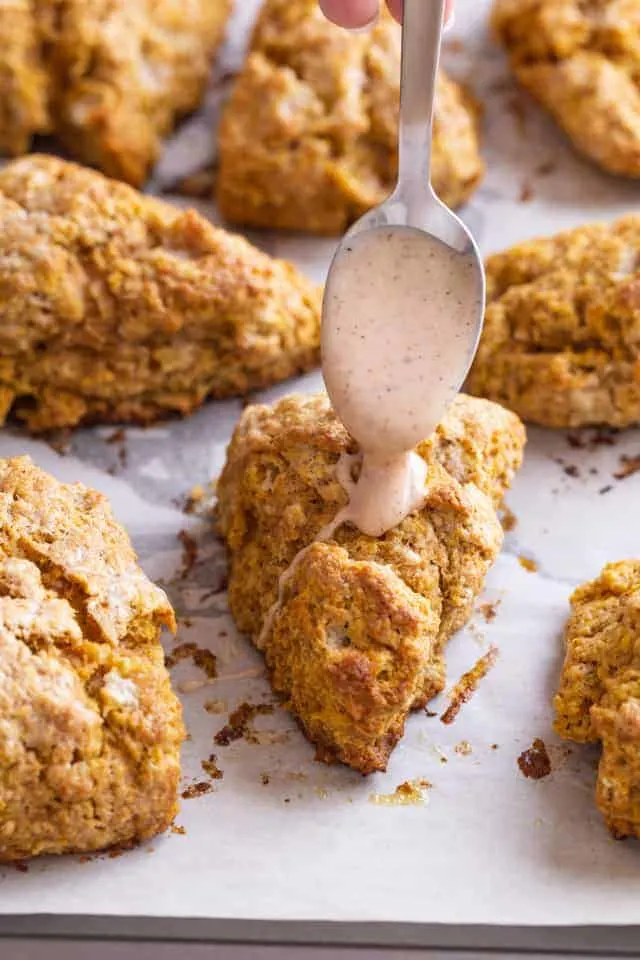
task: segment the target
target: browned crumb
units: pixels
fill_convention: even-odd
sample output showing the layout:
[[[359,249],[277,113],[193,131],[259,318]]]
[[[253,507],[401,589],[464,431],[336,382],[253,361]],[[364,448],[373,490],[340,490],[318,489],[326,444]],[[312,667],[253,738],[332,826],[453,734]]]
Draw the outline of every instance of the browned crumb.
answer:
[[[369,801],[376,805],[396,806],[409,805],[421,805],[425,803],[427,791],[433,786],[428,780],[422,778],[402,782],[392,794],[370,794]]]
[[[18,872],[22,873],[26,873],[30,870],[28,864],[22,861],[13,861],[10,865]]]
[[[614,478],[618,480],[627,479],[640,471],[640,455],[632,456],[622,455],[620,458],[620,469],[614,474]]]
[[[105,439],[108,444],[121,444],[125,442],[127,438],[125,430],[123,428],[119,428],[112,433]]]
[[[454,752],[460,756],[467,756],[471,755],[473,751],[471,745],[467,740],[463,740],[454,747]]]
[[[83,865],[92,861],[92,857],[91,857],[87,855],[83,855],[78,858],[78,862]]]
[[[519,556],[518,561],[522,568],[529,572],[533,573],[537,572],[538,568],[537,562],[533,559],[525,556]]]
[[[499,745],[494,743],[494,744],[491,745],[491,749],[494,750],[494,751],[499,749]]]
[[[224,774],[217,765],[216,759],[216,754],[212,753],[208,759],[201,761],[201,766],[205,773],[213,779],[222,779]]]
[[[216,171],[214,166],[210,166],[185,177],[176,183],[171,187],[169,192],[180,195],[196,199],[208,199],[212,195],[215,182],[215,175]]]
[[[580,475],[580,470],[576,465],[570,464],[563,467],[564,473],[568,476],[572,478],[578,478]]]
[[[182,562],[183,566],[179,578],[183,580],[187,579],[189,575],[192,571],[198,559],[198,546],[196,541],[191,534],[184,530],[178,532],[178,539],[182,545],[183,551]]]
[[[600,495],[604,495],[607,494],[613,490],[613,486],[609,484],[603,487],[598,491]]]
[[[486,602],[480,606],[480,610],[486,622],[491,623],[497,616],[497,609],[500,604],[500,599],[492,602]]]
[[[440,718],[443,723],[448,725],[454,722],[458,715],[462,706],[469,701],[476,690],[480,682],[496,664],[499,652],[497,647],[492,646],[477,662],[469,671],[465,673],[454,687],[450,698],[450,702],[447,708]]]
[[[215,679],[217,676],[217,661],[215,656],[210,650],[200,647],[194,642],[181,643],[169,654],[165,655],[165,665],[170,669],[174,667],[179,663],[187,659],[191,658],[195,666],[202,670],[206,675],[208,679]]]
[[[220,746],[227,746],[231,743],[243,738],[250,743],[257,743],[258,739],[251,725],[257,715],[267,715],[273,713],[274,707],[270,704],[251,704],[244,702],[230,714],[228,723],[215,735],[214,742]]]
[[[171,827],[171,832],[172,834],[184,836],[187,832],[185,827],[174,823]]]
[[[536,175],[543,177],[549,175],[554,172],[557,168],[557,163],[551,160],[541,163],[536,169]]]
[[[261,773],[260,778],[261,784],[267,786],[270,782],[270,778],[269,774],[265,773]]]
[[[586,440],[582,433],[576,431],[574,432],[568,433],[566,439],[570,446],[575,449],[584,449],[586,445]]]
[[[519,200],[522,203],[529,203],[535,196],[532,184],[526,181],[522,186],[520,191]]]
[[[514,530],[518,524],[518,520],[515,514],[503,503],[499,511],[501,524],[504,532],[510,532]]]
[[[539,738],[535,738],[531,747],[521,753],[518,759],[518,765],[524,776],[530,779],[541,779],[547,776],[551,773],[551,762],[544,741]]]
[[[227,708],[226,703],[220,700],[209,700],[204,703],[204,708],[207,713],[217,715],[225,712]]]
[[[182,798],[186,800],[196,798],[204,795],[213,792],[213,785],[209,782],[203,781],[199,781],[188,786],[181,794]]]
[[[187,628],[191,628],[194,622],[192,617],[179,617],[179,623],[183,626]]]

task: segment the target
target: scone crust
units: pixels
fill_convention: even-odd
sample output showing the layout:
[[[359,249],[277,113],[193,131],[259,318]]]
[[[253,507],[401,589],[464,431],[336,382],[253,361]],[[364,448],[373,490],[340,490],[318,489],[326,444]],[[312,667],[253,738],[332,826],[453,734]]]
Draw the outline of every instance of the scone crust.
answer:
[[[34,156],[15,161],[0,172],[0,421],[10,413],[34,432],[95,422],[149,422],[171,414],[187,414],[209,397],[229,397],[268,385],[314,366],[319,356],[319,291],[288,263],[270,258],[241,238],[216,228],[195,212],[179,210],[92,171],[50,157]]]
[[[640,836],[640,559],[608,564],[597,579],[579,588],[571,598],[572,612],[566,631],[566,656],[555,701],[556,730],[563,738],[581,743],[601,741],[602,753],[598,775],[596,800],[608,826],[617,837]]]
[[[614,174],[635,178],[640,177],[640,5],[637,0],[595,0],[587,4],[579,0],[496,0],[493,12],[493,32],[507,49],[516,78],[556,119],[578,150],[604,169]]]
[[[193,110],[201,100],[209,73],[212,54],[220,43],[231,8],[231,0],[141,0],[38,0],[6,0],[2,7],[3,43],[0,53],[0,151],[16,155],[27,152],[34,134],[53,133],[75,157],[100,168],[107,174],[139,186],[144,181],[159,152],[162,137],[169,132],[178,117]]]
[[[488,297],[484,333],[466,388],[472,393],[500,402],[530,422],[560,428],[602,424],[620,428],[640,422],[640,216],[630,215],[610,224],[593,224],[551,237],[528,241],[487,260]]]
[[[400,30],[386,12],[370,33],[355,35],[329,24],[314,0],[266,0],[254,32],[250,53],[225,109],[219,133],[220,167],[217,182],[217,202],[227,220],[262,227],[336,234],[388,195],[395,183],[397,168],[397,121],[399,88]],[[442,74],[439,81],[437,115],[435,120],[432,181],[437,192],[448,205],[458,206],[469,197],[485,172],[478,150],[478,108],[458,85]]]
[[[298,560],[275,615],[267,618],[278,593],[279,577],[347,501],[334,471],[341,454],[358,449],[333,413],[324,394],[310,397],[291,396],[272,406],[249,407],[235,432],[218,486],[220,528],[230,551],[229,607],[240,630],[249,633],[263,651],[274,690],[282,696],[324,758],[341,760],[364,773],[384,769],[391,751],[402,734],[408,712],[426,704],[444,686],[444,647],[451,634],[463,625],[503,540],[495,509],[520,463],[525,433],[516,416],[488,402],[460,396],[433,438],[418,449],[431,468],[426,506],[380,539],[366,537],[349,524],[341,527],[330,541],[313,544]]]
[[[113,518],[106,497],[79,484],[63,485],[33,465],[28,458],[0,461],[0,862],[45,854],[90,851],[142,841],[168,828],[176,812],[183,727],[180,704],[172,691],[159,638],[163,625],[175,629],[174,614],[164,593],[145,578],[124,529]]]

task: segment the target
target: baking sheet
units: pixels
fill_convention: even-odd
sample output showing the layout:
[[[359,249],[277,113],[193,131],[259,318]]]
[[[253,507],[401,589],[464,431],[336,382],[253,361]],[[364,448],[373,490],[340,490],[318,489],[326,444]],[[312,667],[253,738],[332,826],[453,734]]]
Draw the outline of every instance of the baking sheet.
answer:
[[[119,519],[128,527],[147,573],[165,584],[181,620],[177,642],[193,641],[216,652],[221,676],[201,687],[202,673],[184,663],[174,669],[191,737],[184,750],[184,787],[205,781],[212,791],[184,802],[177,822],[183,829],[125,855],[41,861],[22,869],[0,868],[0,914],[38,914],[520,925],[634,924],[640,921],[640,851],[636,842],[614,842],[604,828],[592,801],[598,750],[574,748],[571,753],[552,735],[550,701],[557,681],[568,596],[575,584],[597,573],[605,561],[637,555],[639,475],[615,481],[621,455],[640,455],[640,432],[631,430],[608,444],[574,449],[563,434],[531,429],[526,463],[507,501],[519,521],[491,574],[471,624],[452,641],[449,653],[450,685],[493,643],[500,649],[499,662],[450,728],[423,713],[412,717],[386,774],[364,779],[345,769],[320,766],[290,717],[273,703],[258,654],[232,628],[223,591],[224,557],[206,519],[185,515],[180,507],[191,488],[216,476],[241,403],[211,404],[187,420],[146,430],[126,429],[124,441],[110,428],[78,432],[63,453],[11,430],[0,432],[0,457],[26,453],[64,481],[82,480],[108,494]],[[553,126],[508,80],[502,57],[486,38],[487,1],[458,0],[457,27],[447,41],[446,62],[452,73],[470,81],[486,108],[484,146],[490,173],[465,214],[486,253],[521,239],[599,218],[610,219],[637,207],[640,187],[608,178],[577,159]],[[213,85],[207,116],[190,121],[168,150],[152,188],[158,191],[211,158],[211,121],[228,83]],[[334,243],[310,238],[250,234],[268,251],[291,258],[318,280],[324,275]],[[257,740],[216,747],[213,739],[234,707],[246,701],[273,705],[273,713],[256,719]],[[539,782],[523,778],[516,760],[537,736],[543,738],[551,756],[553,773]],[[422,805],[396,806],[373,801],[416,777],[431,782]],[[233,70],[241,54],[244,33],[255,3],[241,2],[220,74]],[[188,531],[198,542],[198,562],[185,579],[180,531]],[[319,387],[321,377],[315,374],[262,396]],[[224,778],[211,782],[200,766],[215,751]],[[488,624],[480,607],[496,601],[496,618]],[[521,556],[535,560],[536,573],[522,568]],[[206,712],[208,701],[216,701],[220,713]],[[215,219],[215,210],[201,203],[201,210]]]

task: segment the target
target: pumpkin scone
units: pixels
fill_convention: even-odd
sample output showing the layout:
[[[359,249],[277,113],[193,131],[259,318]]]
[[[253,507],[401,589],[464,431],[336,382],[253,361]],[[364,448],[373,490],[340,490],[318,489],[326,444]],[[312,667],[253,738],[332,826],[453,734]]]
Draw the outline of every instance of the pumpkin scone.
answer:
[[[15,161],[0,172],[0,422],[10,414],[34,432],[84,423],[125,421],[148,422],[172,413],[187,414],[209,397],[228,397],[276,382],[314,366],[319,356],[319,291],[288,263],[270,258],[243,239],[216,228],[193,211],[182,211],[95,172],[49,157],[34,156]]]
[[[507,50],[513,71],[519,83],[547,109],[565,131],[577,149],[605,170],[617,175],[640,178],[640,0],[496,0],[493,12],[493,31]]]
[[[174,613],[164,593],[144,576],[124,529],[115,521],[105,496],[79,484],[63,485],[24,458],[0,461],[0,862],[45,854],[93,851],[148,839],[169,827],[176,813],[183,725],[180,705],[172,690],[159,637],[163,625],[175,629]]]
[[[610,830],[618,837],[640,836],[640,559],[609,564],[597,579],[579,588],[572,597],[572,613],[566,630],[566,657],[555,702],[556,717],[555,728],[560,737],[580,743],[602,743],[602,754],[597,779],[596,802]]]
[[[339,234],[358,217],[389,194],[396,180],[400,62],[400,28],[386,11],[369,33],[353,34],[334,26],[322,14],[316,0],[266,0],[254,32],[250,52],[223,115],[219,133],[220,167],[217,180],[217,201],[222,214],[230,221],[261,227],[299,230],[322,234]],[[478,109],[461,87],[441,73],[434,133],[432,180],[437,193],[449,205],[458,206],[470,196],[485,171],[478,149]]]
[[[530,422],[560,428],[602,424],[620,428],[640,422],[640,216],[631,215],[609,224],[593,224],[554,236],[528,241],[487,260],[488,295],[484,333],[466,388],[472,393],[500,402]]]
[[[486,401],[459,396],[435,434],[417,449],[430,466],[425,505],[380,539],[365,536],[349,523],[339,527],[329,541],[313,541],[348,500],[335,472],[343,453],[357,453],[357,447],[335,416],[325,395],[287,397],[273,406],[248,407],[234,434],[217,488],[219,525],[230,555],[229,601],[235,622],[263,652],[273,688],[297,718],[308,738],[317,745],[320,759],[343,762],[365,774],[384,769],[411,711],[422,707],[442,689],[445,681],[444,647],[450,636],[465,624],[488,571],[502,546],[503,533],[495,511],[521,462],[526,434],[516,415]]]
[[[201,101],[209,74],[212,55],[220,42],[231,8],[230,0],[95,0],[4,0],[2,7],[2,48],[0,52],[0,151],[15,155],[27,152],[35,134],[53,134],[76,158],[97,166],[110,175],[140,186],[160,152],[161,138],[170,132],[177,118],[195,109]]]

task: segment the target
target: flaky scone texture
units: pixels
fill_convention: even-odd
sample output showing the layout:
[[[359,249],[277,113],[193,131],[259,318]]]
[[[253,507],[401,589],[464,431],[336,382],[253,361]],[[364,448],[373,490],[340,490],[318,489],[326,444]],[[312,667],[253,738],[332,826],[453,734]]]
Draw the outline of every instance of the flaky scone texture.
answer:
[[[640,178],[640,0],[496,0],[493,15],[493,31],[507,49],[516,78],[559,122],[578,150],[610,173]]]
[[[50,157],[35,156],[15,161],[0,173],[0,422],[11,413],[34,432],[86,422],[151,421],[171,413],[187,414],[209,397],[225,397],[277,382],[316,364],[319,352],[319,292],[288,263],[270,258],[243,239],[216,228],[193,211],[181,211],[94,172]]]
[[[97,166],[110,175],[140,186],[158,155],[162,136],[169,132],[177,118],[198,106],[206,85],[212,54],[220,42],[231,7],[230,0],[77,0],[4,0],[2,7],[2,46],[0,50],[0,151],[15,155],[27,152],[35,134],[52,133],[77,158]]]
[[[264,227],[291,229],[324,234],[338,234],[368,209],[382,201],[395,184],[397,166],[398,108],[400,65],[400,28],[386,12],[370,33],[355,35],[333,25],[323,16],[316,0],[266,0],[254,32],[250,53],[223,116],[219,134],[220,168],[217,180],[217,201],[223,214],[229,221]],[[468,198],[485,172],[478,150],[478,110],[459,86],[441,74],[434,134],[432,181],[437,192],[447,204],[457,206]]]
[[[124,529],[113,518],[106,497],[79,484],[63,485],[33,465],[29,459],[0,460],[0,862],[49,853],[84,852],[142,841],[168,828],[177,810],[176,796],[180,772],[180,746],[184,738],[181,708],[171,688],[158,635],[164,625],[175,629],[174,614],[164,593],[145,578]]]
[[[248,407],[235,432],[218,486],[220,529],[227,542],[230,558],[229,599],[238,629],[250,634],[264,654],[274,691],[283,698],[324,760],[339,760],[364,773],[384,769],[411,710],[422,707],[443,688],[445,676],[443,653],[446,640],[463,625],[503,540],[495,510],[520,463],[525,431],[516,416],[491,403],[460,396],[431,440],[417,448],[430,467],[425,506],[380,539],[369,538],[347,523],[327,542],[313,542],[348,499],[335,474],[341,454],[357,452],[357,447],[335,416],[324,394],[309,397],[291,396],[272,406]],[[279,590],[279,579],[298,556],[295,564]]]
[[[555,702],[556,717],[555,729],[563,738],[581,743],[602,742],[602,752],[597,781],[596,800],[608,826],[617,837],[640,836],[640,559],[609,564],[597,579],[579,588],[572,597],[572,613],[566,630],[566,657]]]
[[[466,387],[471,393],[498,401],[533,423],[557,428],[604,424],[619,428],[640,422],[640,216],[631,215],[610,224],[593,224],[551,237],[528,241],[487,260],[488,297],[482,341]]]

